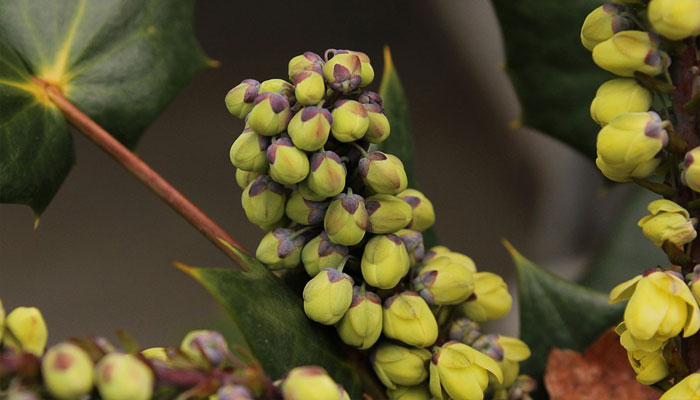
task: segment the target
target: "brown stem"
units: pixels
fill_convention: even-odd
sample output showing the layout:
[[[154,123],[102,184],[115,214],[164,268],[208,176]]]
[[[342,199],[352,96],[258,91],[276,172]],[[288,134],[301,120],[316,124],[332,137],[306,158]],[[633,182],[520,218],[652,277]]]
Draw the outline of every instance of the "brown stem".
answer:
[[[190,201],[149,166],[63,96],[59,88],[47,82],[34,78],[35,82],[44,88],[49,98],[62,112],[65,118],[81,132],[103,149],[119,163],[133,174],[159,197],[197,229],[216,246],[234,260],[242,271],[249,270],[238,256],[218,240],[223,239],[239,250],[248,253],[242,246]]]

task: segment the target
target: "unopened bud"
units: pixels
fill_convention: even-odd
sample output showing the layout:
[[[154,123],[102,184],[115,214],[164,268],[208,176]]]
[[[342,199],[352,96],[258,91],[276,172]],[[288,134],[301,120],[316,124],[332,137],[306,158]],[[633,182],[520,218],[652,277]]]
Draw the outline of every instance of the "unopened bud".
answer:
[[[647,89],[638,83],[635,79],[625,78],[617,78],[606,82],[601,85],[597,91],[596,95],[590,106],[590,111],[592,119],[602,126],[606,125],[616,117],[622,114],[632,112],[645,112],[649,110],[652,102],[652,93]]]
[[[303,71],[314,71],[320,73],[322,73],[324,63],[322,57],[315,53],[308,51],[303,54],[296,56],[289,61],[288,68],[288,73],[290,81],[295,81],[296,75]]]
[[[426,365],[431,356],[428,350],[420,348],[410,348],[388,342],[385,342],[380,344],[371,356],[372,365],[379,379],[387,388],[394,389],[399,385],[417,385],[425,381],[428,376]]]
[[[343,400],[343,390],[331,378],[323,368],[315,366],[307,366],[292,369],[283,380],[281,385],[282,393],[284,399],[295,400]]]
[[[50,394],[54,397],[61,400],[72,400],[82,398],[90,393],[92,389],[94,377],[93,372],[94,365],[88,354],[77,345],[67,342],[50,347],[42,359],[41,369],[43,381]]]
[[[304,236],[295,234],[294,230],[281,228],[276,228],[265,235],[259,244],[256,251],[256,258],[272,270],[297,267],[301,262],[301,252],[305,242]]]
[[[455,263],[446,257],[438,257],[421,269],[419,275],[413,280],[414,288],[429,304],[440,305],[452,305],[464,302],[474,292],[474,275],[473,271],[460,264]]]
[[[358,168],[365,184],[376,193],[383,194],[398,194],[405,190],[407,185],[407,176],[403,164],[399,158],[393,155],[375,151],[362,158],[359,162]],[[412,229],[419,230],[410,226]]]
[[[417,266],[424,258],[425,250],[423,237],[420,232],[407,229],[403,229],[396,232],[395,234],[403,241],[408,253],[411,267]]]
[[[598,44],[593,50],[593,60],[601,68],[620,76],[627,77],[633,77],[636,71],[653,76],[660,74],[664,67],[664,60],[669,56],[658,49],[658,38],[647,32],[639,31],[623,31],[615,34],[609,39]]]
[[[240,119],[244,119],[253,108],[253,104],[257,96],[260,83],[258,81],[251,79],[246,79],[228,92],[225,98],[225,101],[228,111],[233,115]]]
[[[332,121],[331,113],[324,108],[312,106],[306,106],[301,111],[296,113],[289,123],[288,130],[289,135],[295,146],[306,151],[315,151],[321,149],[328,139],[330,132]]]
[[[369,126],[364,138],[368,142],[376,144],[384,142],[390,136],[390,124],[380,105],[372,104],[365,104],[364,107],[367,112],[369,120]]]
[[[685,156],[683,166],[683,170],[681,174],[681,179],[684,184],[692,190],[696,192],[700,192],[700,161],[700,147],[696,147],[688,152]]]
[[[294,97],[294,86],[288,82],[282,79],[271,79],[261,82],[259,89],[259,94],[270,93],[278,94],[282,95],[287,98],[290,103],[293,103]]]
[[[331,131],[334,138],[341,142],[352,142],[363,138],[368,130],[370,123],[368,114],[363,105],[356,101],[352,100],[339,100],[334,104],[334,108],[332,112],[332,122]]]
[[[271,142],[269,137],[259,135],[249,128],[246,128],[234,142],[230,149],[230,159],[232,164],[240,170],[261,173],[265,173],[268,168],[268,162],[266,153],[267,149]]]
[[[338,322],[343,316],[350,306],[352,301],[353,287],[353,279],[348,275],[334,269],[328,268],[322,270],[306,284],[303,292],[304,310],[307,316],[311,319],[325,325],[332,325]]]
[[[314,105],[319,103],[323,98],[325,94],[325,85],[323,76],[319,73],[312,71],[302,71],[295,77],[295,96],[298,102],[304,105]]]
[[[330,87],[334,90],[343,94],[347,94],[357,88],[362,84],[362,64],[360,59],[357,55],[345,53],[346,54],[335,54],[331,59],[327,61],[323,67],[323,74]]]
[[[146,400],[151,399],[154,383],[154,374],[150,368],[133,355],[117,353],[110,353],[102,358],[96,367],[96,382],[101,398],[105,400]]]
[[[240,169],[236,169],[236,173],[235,175],[238,186],[242,189],[244,189],[258,177],[262,175],[262,173],[247,171]]]
[[[356,245],[362,240],[365,234],[368,221],[368,215],[364,203],[364,199],[360,196],[356,194],[347,194],[341,193],[332,200],[326,213],[324,224],[325,231],[332,242],[348,246]]]
[[[385,336],[394,339],[399,340],[409,345],[420,347],[426,347],[432,344],[437,340],[438,330],[437,322],[427,303],[415,292],[406,291],[400,294],[392,296],[386,299],[383,306],[383,332]]]
[[[324,202],[316,202],[307,200],[297,191],[293,191],[290,196],[287,202],[285,211],[287,216],[293,221],[303,225],[314,225],[322,223],[324,219],[328,203]]]
[[[280,221],[284,215],[287,196],[283,187],[266,175],[262,175],[257,178],[243,191],[241,200],[243,208],[247,217],[252,223],[262,226],[271,225]]]
[[[304,267],[309,276],[314,277],[321,270],[325,268],[337,268],[342,265],[348,253],[347,247],[342,245],[333,243],[328,237],[326,233],[322,233],[307,243],[303,248],[301,256]]]
[[[500,276],[489,272],[477,272],[474,276],[474,291],[471,297],[459,307],[465,316],[474,321],[479,322],[501,318],[508,314],[512,305],[512,298],[508,291],[507,285]]]
[[[300,182],[306,178],[309,172],[309,160],[305,153],[296,147],[289,138],[280,138],[273,143],[267,150],[267,159],[270,164],[269,169],[270,176],[277,182],[283,184],[294,184]]]
[[[398,236],[391,234],[386,235],[378,235],[369,240],[365,246],[361,263],[361,269],[363,277],[368,284],[380,289],[390,289],[396,286],[401,279],[408,273],[410,266],[410,262],[406,248],[402,240]]]
[[[207,330],[196,330],[188,333],[183,339],[180,346],[181,351],[193,361],[202,366],[217,366],[222,364],[230,355],[230,351],[224,338],[219,332]]]
[[[255,101],[254,106],[249,115],[247,122],[252,129],[258,134],[266,136],[273,136],[285,131],[292,116],[289,102],[287,98],[281,94],[269,93],[269,92],[258,95]]]
[[[405,227],[411,221],[413,210],[409,204],[394,196],[383,194],[378,194],[365,198],[365,204],[369,217],[368,232],[379,234],[389,233],[393,233]]]
[[[252,392],[247,387],[240,385],[232,385],[230,384],[225,386],[220,387],[216,394],[210,397],[209,400],[254,400],[255,398]]]
[[[48,336],[48,331],[41,312],[36,307],[17,307],[7,315],[5,322],[5,327],[7,331],[4,340],[4,344],[16,352],[23,352],[32,354],[39,357],[44,353]]]
[[[620,14],[625,10],[624,6],[613,3],[607,3],[593,10],[586,18],[583,24],[580,35],[583,46],[590,51],[598,44],[609,39],[617,32],[628,30],[634,27],[634,21]]]
[[[362,349],[366,349],[372,346],[378,339],[382,331],[382,312],[381,299],[375,294],[355,286],[353,290],[352,304],[336,327],[338,333],[340,337],[345,343]]]
[[[333,197],[341,193],[345,187],[347,171],[345,165],[337,154],[331,151],[323,151],[312,154],[310,165],[310,171],[306,183],[311,191],[325,197]]]
[[[648,6],[648,18],[654,30],[666,38],[673,40],[679,40],[694,36],[700,35],[700,0],[652,0]]]
[[[429,199],[421,192],[415,189],[405,189],[396,196],[406,202],[411,206],[413,211],[411,221],[407,227],[413,230],[422,232],[431,227],[435,221],[435,214],[433,206]]]
[[[672,201],[664,199],[660,199],[650,203],[647,208],[651,214],[644,217],[638,222],[638,226],[642,228],[644,235],[648,238],[658,247],[662,247],[664,242],[668,241],[680,247],[694,240],[697,235],[694,225],[695,220],[691,220],[689,212],[678,204]]]

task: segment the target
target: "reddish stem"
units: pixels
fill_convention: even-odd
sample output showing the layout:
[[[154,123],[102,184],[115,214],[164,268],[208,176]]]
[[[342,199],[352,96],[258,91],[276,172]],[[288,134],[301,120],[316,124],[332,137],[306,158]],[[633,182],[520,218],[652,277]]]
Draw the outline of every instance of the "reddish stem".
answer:
[[[47,82],[34,78],[35,82],[46,90],[47,95],[68,121],[110,155],[119,163],[133,174],[159,197],[197,229],[216,246],[234,260],[242,271],[247,271],[248,269],[237,254],[221,243],[220,238],[243,252],[248,253],[241,245],[161,176],[94,121],[64,97],[59,88]]]

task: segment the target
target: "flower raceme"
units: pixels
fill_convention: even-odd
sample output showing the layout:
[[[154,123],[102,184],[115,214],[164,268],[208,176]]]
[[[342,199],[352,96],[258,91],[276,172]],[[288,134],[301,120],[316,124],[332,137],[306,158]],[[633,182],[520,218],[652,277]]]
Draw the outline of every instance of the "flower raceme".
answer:
[[[644,341],[656,340],[660,348],[665,340],[678,336],[683,330],[683,337],[688,337],[696,333],[700,328],[700,309],[690,290],[681,277],[674,272],[657,270],[650,270],[643,275],[639,275],[632,279],[618,285],[610,292],[610,302],[613,303],[630,298],[624,313],[624,320],[626,328],[633,339]]]

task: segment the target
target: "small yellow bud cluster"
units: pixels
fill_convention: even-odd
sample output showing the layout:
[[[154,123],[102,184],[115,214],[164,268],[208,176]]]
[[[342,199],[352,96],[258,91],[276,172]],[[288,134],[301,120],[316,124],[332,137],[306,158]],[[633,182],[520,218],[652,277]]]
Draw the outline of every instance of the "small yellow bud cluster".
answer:
[[[228,94],[226,104],[232,114],[246,121],[245,129],[230,150],[231,161],[237,169],[236,180],[243,189],[242,204],[248,219],[268,232],[257,247],[256,258],[272,270],[288,270],[302,266],[311,278],[303,289],[303,305],[306,315],[315,322],[334,326],[340,338],[347,344],[371,352],[375,371],[392,398],[429,398],[427,382],[432,346],[438,341],[440,328],[449,326],[451,311],[479,322],[503,317],[510,311],[512,300],[505,282],[495,274],[477,271],[475,263],[468,257],[440,246],[425,252],[422,232],[434,225],[435,212],[429,199],[422,192],[407,187],[407,177],[401,160],[393,155],[369,149],[387,139],[391,128],[378,93],[365,90],[375,76],[369,57],[363,53],[343,50],[327,50],[324,58],[309,51],[289,61],[289,83],[280,80],[264,81],[245,80]],[[475,350],[468,350],[474,364],[487,366],[502,382],[502,374],[497,363]],[[488,380],[468,383],[470,393],[484,393]],[[442,396],[431,387],[432,396]]]
[[[76,400],[97,397],[106,400],[148,400],[157,397],[156,388],[168,394],[168,398],[194,398],[214,400],[252,400],[260,398],[286,400],[350,400],[348,393],[330,378],[322,368],[313,366],[299,367],[292,370],[282,380],[273,383],[257,364],[245,365],[232,354],[223,336],[216,331],[196,330],[186,334],[178,348],[152,347],[139,352],[121,352],[105,338],[72,339],[46,348],[47,329],[40,311],[33,307],[17,307],[6,316],[0,300],[0,362],[3,381],[26,382],[31,385],[11,385],[9,392],[2,391],[1,397],[29,399],[48,398],[60,400]]]

